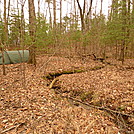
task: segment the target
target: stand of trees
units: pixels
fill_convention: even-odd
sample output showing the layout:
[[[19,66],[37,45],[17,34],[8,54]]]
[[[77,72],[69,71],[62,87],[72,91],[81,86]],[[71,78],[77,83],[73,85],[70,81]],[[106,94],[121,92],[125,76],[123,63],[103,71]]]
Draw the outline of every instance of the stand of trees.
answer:
[[[104,0],[101,0],[99,5],[96,4],[96,7],[93,7],[94,0],[84,0],[82,5],[79,0],[66,1],[67,5],[66,12],[67,12],[65,16],[62,16],[63,6],[62,6],[65,1],[59,0],[60,1],[52,0],[48,0],[41,2],[41,0],[38,0],[38,13],[35,12],[35,7],[34,0],[17,0],[17,5],[11,8],[11,0],[2,0],[0,4],[4,4],[2,11],[4,12],[0,14],[0,44],[1,50],[8,49],[30,49],[30,54],[29,63],[36,65],[35,54],[35,50],[39,50],[48,53],[53,53],[54,51],[59,54],[68,54],[66,55],[81,54],[96,53],[104,57],[109,56],[113,57],[122,61],[123,64],[125,58],[133,58],[134,56],[134,4],[134,0],[110,0],[113,2],[110,6],[108,16],[105,16],[102,11],[104,7],[103,6]],[[24,13],[24,8],[27,3],[29,11]],[[25,14],[29,14],[29,21],[26,21]],[[42,13],[40,7],[44,4],[46,4]],[[100,12],[97,12],[97,7],[100,6]],[[57,17],[58,12],[60,12],[60,18]]]

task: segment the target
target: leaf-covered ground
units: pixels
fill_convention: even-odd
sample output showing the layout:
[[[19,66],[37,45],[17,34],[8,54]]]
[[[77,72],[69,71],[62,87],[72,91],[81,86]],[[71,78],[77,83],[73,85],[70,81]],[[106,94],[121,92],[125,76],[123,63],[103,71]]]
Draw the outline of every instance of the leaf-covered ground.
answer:
[[[64,74],[58,77],[58,81],[57,83],[60,88],[56,90],[61,91],[63,96],[71,96],[85,103],[91,104],[99,107],[103,107],[129,115],[134,115],[134,59],[127,60],[123,66],[119,62],[110,60],[108,61],[115,64],[113,65],[106,65],[98,61],[94,61],[91,59],[85,59],[85,61],[75,58],[71,59],[55,56],[39,56],[37,60],[37,67],[27,64],[22,64],[6,65],[6,76],[2,76],[2,66],[0,66],[0,133],[7,134],[125,134],[126,132],[133,133],[132,129],[134,125],[134,118],[128,116],[126,121],[124,117],[120,122],[120,114],[116,115],[111,112],[111,114],[105,111],[94,108],[89,107],[85,108],[80,105],[74,105],[65,98],[61,98],[59,94],[56,94],[51,90],[49,88],[50,81],[46,79],[43,79],[48,73],[61,72],[65,70],[82,69],[87,71],[80,73],[68,74]],[[95,69],[102,66],[106,66],[101,69]],[[124,123],[122,126],[122,121]]]

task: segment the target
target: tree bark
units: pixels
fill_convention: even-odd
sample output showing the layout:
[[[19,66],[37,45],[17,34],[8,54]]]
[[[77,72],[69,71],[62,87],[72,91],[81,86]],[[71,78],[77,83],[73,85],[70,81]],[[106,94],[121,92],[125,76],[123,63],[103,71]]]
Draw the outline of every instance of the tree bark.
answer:
[[[102,15],[102,10],[103,0],[101,0],[101,4],[100,15]]]
[[[2,55],[2,65],[3,75],[7,75],[6,74],[5,62],[4,55],[3,44],[0,42],[1,47],[0,48]]]
[[[133,0],[132,7],[132,24],[134,24],[134,0]]]
[[[29,12],[29,31],[32,41],[32,43],[29,49],[30,55],[29,54],[29,59],[28,63],[36,65],[35,50],[36,46],[35,48],[35,39],[36,25],[36,18],[35,13],[34,0],[28,0]]]
[[[62,31],[62,0],[60,0],[60,31]]]
[[[91,22],[90,24],[91,16],[92,6],[93,0],[90,0],[90,4],[89,9],[86,16],[87,18],[86,17],[86,22],[87,26],[86,27],[88,31],[90,26]]]
[[[20,34],[20,44],[23,45],[24,41],[25,30],[25,26],[24,13],[24,7],[26,0],[24,0],[24,3],[23,0],[20,2],[22,2],[21,5],[21,21]]]
[[[40,0],[38,0],[38,17],[40,17]]]
[[[10,11],[10,2],[11,4],[10,0],[8,2],[8,8],[7,21],[7,25],[8,23]]]
[[[79,0],[77,0],[78,7],[80,12],[81,24],[82,30],[81,28],[82,32],[86,29],[85,28],[84,16],[85,12],[85,0],[84,0],[83,11],[82,13],[82,8],[81,8]]]
[[[130,16],[131,12],[129,11],[131,11],[130,7],[131,3],[131,0],[128,0],[127,7],[127,43],[128,45],[130,41],[129,38],[130,40],[130,27],[131,23]],[[128,54],[128,46],[127,44],[126,48],[125,56],[129,55]]]
[[[56,0],[53,0],[53,12],[54,16],[53,25],[54,30],[56,27]]]
[[[7,16],[6,11],[6,0],[4,0],[4,46],[7,42],[8,38],[8,28],[7,19],[6,14]]]
[[[134,0],[132,0],[132,8],[131,21],[131,25],[134,25]],[[134,57],[134,39],[132,39],[132,43],[131,50],[132,50],[131,57]],[[132,31],[132,37],[134,34],[134,28]]]
[[[126,4],[126,0],[122,0],[122,30],[123,36],[121,48],[120,58],[122,62],[122,65],[124,63],[125,53],[126,39],[126,11],[127,13]]]

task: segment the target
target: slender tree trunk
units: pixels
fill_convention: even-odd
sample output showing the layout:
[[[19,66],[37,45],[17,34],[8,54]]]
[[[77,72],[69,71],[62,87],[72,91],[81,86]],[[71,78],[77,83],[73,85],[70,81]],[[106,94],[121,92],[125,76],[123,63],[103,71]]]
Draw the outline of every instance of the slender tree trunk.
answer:
[[[110,12],[109,19],[112,23],[112,21],[115,21],[120,18],[117,17],[119,17],[118,14],[118,10],[119,12],[118,7],[118,0],[112,0],[112,4]],[[115,52],[115,59],[118,59],[120,55],[119,50],[118,42],[115,38],[114,44],[115,42],[115,49],[116,47]]]
[[[77,29],[78,24],[78,20],[77,13],[76,4],[75,0],[74,1],[74,17],[75,25],[75,29]]]
[[[4,59],[5,61],[4,56],[4,48],[7,44],[8,36],[8,29],[7,18],[6,14],[7,16],[6,11],[6,0],[4,0],[4,38],[3,43],[1,42],[0,41],[1,45],[2,59],[2,65],[3,71],[3,75],[6,75],[5,66],[5,62]]]
[[[127,43],[128,45],[130,41],[129,42],[130,36],[130,27],[131,23],[130,14],[130,10],[131,0],[128,0],[127,7]],[[128,54],[128,46],[127,44],[126,48],[125,56],[129,55]]]
[[[20,31],[20,44],[23,49],[23,54],[22,61],[23,63],[21,67],[22,77],[23,75],[22,83],[22,85],[25,89],[26,87],[26,80],[25,69],[26,71],[24,60],[24,42],[25,28],[24,12],[24,7],[26,0],[21,0],[21,18]]]
[[[7,18],[6,14],[7,16],[6,11],[6,0],[4,0],[4,45],[7,45],[8,35],[8,29]]]
[[[7,25],[6,28],[7,26],[6,30],[7,28],[7,30],[4,31],[7,31],[6,34],[6,40],[7,38],[6,42],[8,42],[8,23],[9,22],[10,10],[11,0],[8,0],[8,4],[7,17],[6,21]],[[7,43],[6,45],[8,46]]]
[[[50,5],[50,0],[45,1],[48,3],[49,16],[49,19],[50,29],[52,29],[52,18]]]
[[[23,0],[20,2],[22,2],[21,7],[21,21],[20,34],[20,44],[23,45],[24,44],[24,40],[25,30],[25,26],[24,13],[24,7],[26,0],[24,0],[24,3]]]
[[[62,0],[60,0],[60,31],[62,31]]]
[[[134,0],[132,0],[132,8],[131,21],[131,25],[134,25]],[[134,39],[132,39],[131,52],[131,57],[134,57]],[[132,35],[131,35],[133,38],[134,34],[134,29],[130,30],[132,31]]]
[[[8,10],[7,19],[7,23],[8,25],[10,11],[10,2],[11,4],[10,0],[8,2]]]
[[[53,25],[54,30],[56,27],[56,0],[53,0],[53,12],[54,16]]]
[[[87,16],[86,21],[87,26],[86,27],[88,31],[91,24],[90,21],[91,20],[91,16],[92,6],[93,0],[90,0],[90,4],[89,9],[87,13],[87,14],[86,18]]]
[[[120,58],[122,62],[122,65],[124,63],[125,53],[126,37],[126,10],[127,12],[126,7],[126,0],[122,0],[123,4],[122,2],[122,28],[123,36],[121,48]]]
[[[1,48],[0,46],[0,50],[2,54],[2,65],[3,75],[7,75],[6,74],[5,61],[4,56],[4,52],[3,45],[0,41]]]
[[[132,5],[132,24],[134,24],[134,0],[133,0]]]
[[[77,0],[77,2],[80,13],[81,22],[82,32],[84,32],[85,28],[84,16],[85,12],[85,0],[84,0],[83,11],[82,13],[82,8],[81,8],[79,0]]]
[[[32,42],[31,46],[29,50],[30,52],[28,64],[29,63],[36,65],[35,50],[36,46],[35,48],[35,39],[36,25],[36,18],[35,13],[34,0],[28,0],[29,12],[29,31],[32,41]]]
[[[38,17],[40,17],[40,0],[38,0]]]
[[[103,0],[101,0],[101,4],[100,15],[102,15],[102,10]]]

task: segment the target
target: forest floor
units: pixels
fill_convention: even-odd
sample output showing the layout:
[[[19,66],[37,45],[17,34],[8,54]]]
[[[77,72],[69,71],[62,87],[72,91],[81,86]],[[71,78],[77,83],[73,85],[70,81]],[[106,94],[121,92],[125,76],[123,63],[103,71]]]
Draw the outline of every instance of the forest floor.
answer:
[[[35,67],[31,65],[23,63],[19,64],[6,65],[6,76],[2,75],[2,66],[0,66],[0,134],[117,134],[134,133],[134,59],[127,59],[123,65],[118,61],[110,59],[106,60],[112,64],[107,64],[87,58],[83,59],[75,58],[68,58],[57,56],[51,56],[44,55],[37,57],[37,66]],[[55,75],[52,79],[47,79],[46,77],[47,75],[59,73],[58,77]],[[64,73],[68,71],[68,75]],[[54,77],[57,77],[56,81]]]

